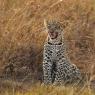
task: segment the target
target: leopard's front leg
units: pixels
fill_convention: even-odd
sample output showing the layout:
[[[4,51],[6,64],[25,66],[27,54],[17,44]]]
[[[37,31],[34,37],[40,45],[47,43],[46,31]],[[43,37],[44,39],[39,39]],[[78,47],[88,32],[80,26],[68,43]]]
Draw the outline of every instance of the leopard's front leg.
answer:
[[[43,71],[44,77],[43,75],[44,80],[44,84],[52,84],[53,80],[52,75],[52,64],[53,66],[52,59],[52,52],[48,46],[48,48],[46,47],[44,48],[43,61]]]

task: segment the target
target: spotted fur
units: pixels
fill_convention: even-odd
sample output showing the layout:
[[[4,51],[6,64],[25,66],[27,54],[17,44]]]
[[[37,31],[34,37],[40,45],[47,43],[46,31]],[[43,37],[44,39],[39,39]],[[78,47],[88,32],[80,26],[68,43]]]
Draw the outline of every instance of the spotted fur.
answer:
[[[46,40],[46,43],[44,45],[43,60],[43,65],[44,79],[44,83],[47,84],[54,84],[52,83],[56,84],[65,85],[65,84],[78,83],[81,79],[81,74],[79,70],[74,64],[70,63],[70,62],[65,55],[65,50],[66,50],[65,46],[64,41],[62,38],[62,30],[58,32],[60,33],[59,34],[57,38],[55,39],[53,40],[55,41],[50,40],[49,34],[48,36],[48,40]],[[57,32],[59,30],[60,30],[60,27],[58,27],[57,26],[57,24],[53,24],[53,22],[51,25],[49,22],[49,27],[51,27],[51,28],[48,29],[51,29],[52,28],[52,24],[53,25],[53,27],[56,31],[56,26],[57,27]]]

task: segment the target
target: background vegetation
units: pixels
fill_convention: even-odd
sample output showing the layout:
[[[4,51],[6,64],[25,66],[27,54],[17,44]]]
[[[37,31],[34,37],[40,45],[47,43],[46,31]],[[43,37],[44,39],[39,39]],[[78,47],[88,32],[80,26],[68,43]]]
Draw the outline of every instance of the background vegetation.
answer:
[[[64,38],[67,48],[67,53],[68,57],[72,63],[76,64],[80,69],[82,73],[87,74],[87,77],[90,81],[95,79],[95,0],[65,0],[61,1],[55,0],[0,0],[0,69],[1,85],[5,87],[6,82],[2,80],[4,77],[5,81],[7,79],[15,79],[15,81],[24,82],[24,83],[28,81],[30,82],[32,80],[31,84],[32,83],[39,81],[39,80],[42,81],[42,63],[43,55],[42,57],[43,51],[43,47],[47,34],[45,31],[43,22],[45,18],[46,19],[48,20],[53,19],[57,20],[61,22],[64,29]],[[13,63],[15,72],[13,76],[12,77],[10,73],[10,69],[6,69],[7,65]],[[32,94],[35,95],[43,95],[41,94]],[[8,85],[10,84],[9,82]]]

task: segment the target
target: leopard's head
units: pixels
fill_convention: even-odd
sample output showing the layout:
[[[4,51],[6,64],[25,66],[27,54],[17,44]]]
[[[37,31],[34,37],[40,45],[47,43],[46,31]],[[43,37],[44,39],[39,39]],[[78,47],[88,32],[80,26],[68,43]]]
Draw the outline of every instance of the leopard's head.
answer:
[[[63,30],[61,24],[57,21],[52,20],[50,21],[43,22],[45,23],[46,30],[48,33],[51,39],[56,39],[60,34],[61,36],[61,34]]]

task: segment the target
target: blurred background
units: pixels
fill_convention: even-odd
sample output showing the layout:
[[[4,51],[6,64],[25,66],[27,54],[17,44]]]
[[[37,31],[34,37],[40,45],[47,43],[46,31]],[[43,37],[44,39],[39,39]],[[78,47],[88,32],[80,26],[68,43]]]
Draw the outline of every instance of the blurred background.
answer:
[[[47,34],[45,31],[44,24],[44,19],[51,20],[51,19],[59,21],[62,25],[64,30],[64,39],[67,49],[67,55],[70,60],[73,64],[76,64],[81,71],[82,73],[86,73],[90,76],[95,76],[95,0],[65,0],[61,1],[55,0],[0,0],[0,80],[5,79],[5,80],[12,79],[16,80],[20,82],[22,81],[25,82],[30,81],[35,82],[42,81],[43,74],[42,69],[43,52],[44,44]],[[95,79],[94,77],[91,79]]]

